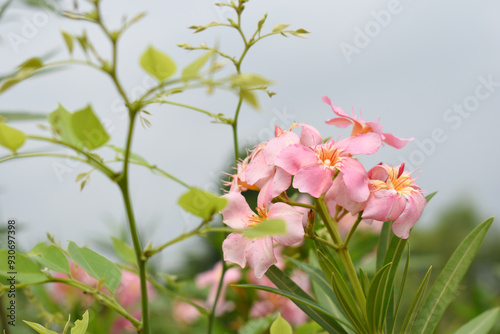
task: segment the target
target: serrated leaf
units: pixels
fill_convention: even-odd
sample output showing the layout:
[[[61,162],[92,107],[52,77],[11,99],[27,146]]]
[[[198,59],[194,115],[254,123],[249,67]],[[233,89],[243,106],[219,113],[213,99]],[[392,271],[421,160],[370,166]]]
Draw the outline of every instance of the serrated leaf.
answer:
[[[480,314],[458,329],[454,334],[487,334],[495,324],[497,318],[500,312],[500,307],[495,307]]]
[[[17,129],[11,127],[4,123],[0,123],[0,145],[10,150],[14,153],[25,143],[26,139],[26,135],[21,131]]]
[[[88,326],[89,320],[88,309],[83,315],[82,319],[75,322],[75,326],[71,329],[71,334],[85,334]]]
[[[48,246],[42,242],[38,244],[30,251],[28,255],[41,265],[55,271],[62,273],[69,274],[70,270],[69,263],[65,254],[57,246],[53,245]]]
[[[50,330],[41,325],[37,323],[27,321],[23,320],[23,322],[40,334],[58,334],[57,332]]]
[[[119,256],[121,258],[127,263],[136,264],[136,255],[133,247],[129,245],[124,241],[120,239],[113,237],[112,236],[113,247],[115,251]]]
[[[68,50],[71,55],[73,54],[73,50],[74,46],[73,36],[67,32],[63,30],[61,30],[61,33],[63,37],[65,43]]]
[[[416,321],[414,333],[419,333],[424,334],[433,332],[448,306],[451,302],[458,288],[460,282],[468,269],[493,221],[492,217],[479,225],[465,238],[452,255],[442,271],[433,285],[429,294]]]
[[[209,220],[214,215],[224,209],[227,204],[227,199],[197,188],[193,187],[179,198],[178,203],[182,208],[191,213],[205,220]]]
[[[175,63],[169,56],[157,49],[151,46],[150,45],[142,55],[140,59],[140,64],[143,69],[148,73],[160,81],[164,81],[175,73],[176,69]]]
[[[262,237],[279,235],[283,235],[287,233],[287,229],[286,222],[281,219],[270,219],[263,221],[256,225],[244,231],[243,234],[246,238],[258,238]]]
[[[90,105],[73,113],[71,117],[71,123],[74,135],[78,138],[82,145],[91,150],[95,149],[105,144],[110,138],[103,126],[95,114]]]
[[[16,272],[16,284],[20,282],[28,284],[31,284],[43,282],[47,280],[47,276],[40,270],[39,266],[24,254],[20,253],[16,253],[14,263],[7,262],[13,258],[9,258],[8,249],[3,249],[5,250],[0,250],[0,276],[10,278],[12,272]],[[2,280],[6,284],[10,282]],[[12,265],[14,267],[9,267]]]
[[[281,314],[279,313],[276,319],[271,325],[270,330],[270,334],[293,334],[293,331],[291,326],[286,320],[282,318]]]
[[[121,280],[121,270],[112,262],[101,255],[88,248],[84,247],[80,248],[72,241],[69,242],[68,251],[70,256],[83,270],[98,280],[104,279],[104,285],[113,293],[118,286]]]
[[[280,24],[276,25],[272,30],[272,33],[278,33],[290,26],[290,24]]]
[[[207,52],[183,69],[182,74],[182,79],[184,80],[188,80],[199,77],[198,76],[200,71],[207,62],[213,55],[213,51],[208,51],[210,52]]]

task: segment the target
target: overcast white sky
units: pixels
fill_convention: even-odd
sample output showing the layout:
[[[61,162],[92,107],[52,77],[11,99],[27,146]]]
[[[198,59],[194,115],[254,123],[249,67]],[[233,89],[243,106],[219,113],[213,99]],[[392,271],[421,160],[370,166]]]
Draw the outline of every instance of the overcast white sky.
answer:
[[[417,0],[387,1],[345,1],[251,0],[243,19],[250,33],[265,12],[270,13],[264,29],[271,30],[275,24],[284,23],[311,31],[309,39],[274,37],[264,41],[249,53],[242,71],[263,74],[277,83],[271,89],[279,93],[271,99],[261,96],[263,112],[257,113],[249,108],[242,110],[240,133],[242,145],[268,138],[274,125],[288,127],[294,120],[315,125],[326,137],[347,134],[323,123],[334,114],[320,99],[325,94],[345,110],[362,110],[366,121],[380,116],[384,130],[399,136],[417,138],[401,151],[385,146],[376,155],[361,158],[367,169],[381,161],[395,165],[405,161],[422,172],[418,184],[429,193],[439,189],[439,194],[428,207],[419,225],[431,224],[436,221],[439,210],[454,203],[459,197],[467,197],[480,207],[483,219],[498,214],[500,179],[498,175],[499,154],[500,58],[500,3],[494,0],[475,2]],[[38,158],[0,164],[0,218],[16,217],[20,224],[19,245],[28,249],[44,239],[48,230],[60,241],[72,240],[95,248],[93,237],[102,238],[116,232],[107,223],[123,224],[124,212],[118,188],[95,172],[83,193],[74,181],[76,175],[89,169],[85,166],[68,166],[71,170],[58,177],[54,169],[55,160]],[[236,35],[218,28],[195,35],[186,27],[225,19],[229,13],[212,5],[215,1],[161,1],[103,0],[104,17],[108,25],[117,27],[123,15],[146,11],[149,15],[126,33],[120,43],[119,72],[127,92],[133,95],[148,79],[138,65],[139,56],[149,44],[172,56],[181,68],[197,57],[176,46],[180,42],[218,44],[230,54],[238,54],[241,46]],[[153,127],[146,130],[139,126],[135,134],[133,151],[189,183],[204,188],[215,189],[223,167],[232,154],[231,130],[228,126],[213,124],[203,115],[184,109],[165,106],[151,110]],[[117,94],[109,79],[96,71],[78,67],[70,67],[65,70],[31,79],[0,95],[0,111],[20,110],[49,113],[61,103],[72,112],[91,103],[101,119],[110,123],[111,144],[123,146],[127,123],[116,107]],[[68,57],[58,29],[79,33],[86,24],[18,7],[9,10],[0,23],[0,74],[6,73],[27,58],[58,50],[55,60]],[[140,168],[133,168],[131,177],[134,204],[139,223],[156,244],[169,240],[197,223],[197,219],[188,216],[175,204],[183,189],[175,183]],[[232,117],[236,102],[234,96],[226,94],[207,96],[202,90],[179,96],[178,100]],[[94,27],[86,25],[89,35],[99,50],[108,51],[105,39]],[[34,124],[11,123],[30,133],[39,132]],[[165,257],[170,265],[179,249],[172,248]],[[21,44],[12,43],[13,33],[24,38]],[[38,143],[25,149],[50,148]],[[26,37],[26,26],[31,24],[35,27]],[[1,147],[1,157],[9,153]],[[195,248],[196,240],[187,244]]]

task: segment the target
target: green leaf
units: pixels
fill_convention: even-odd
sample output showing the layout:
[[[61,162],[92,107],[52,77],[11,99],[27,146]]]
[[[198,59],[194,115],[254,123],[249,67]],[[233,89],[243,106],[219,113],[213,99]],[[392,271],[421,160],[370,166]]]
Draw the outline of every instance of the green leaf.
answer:
[[[61,30],[62,35],[65,43],[70,54],[72,55],[73,53],[74,44],[73,37],[72,35],[63,30]]]
[[[244,101],[254,108],[258,110],[262,109],[261,108],[257,97],[255,93],[251,91],[247,90],[241,90],[240,93],[240,95],[243,100]]]
[[[427,202],[429,202],[438,192],[436,191],[426,196],[425,197]]]
[[[500,308],[496,307],[482,313],[471,320],[463,326],[458,329],[454,334],[487,334],[495,324],[497,318],[499,314]]]
[[[21,131],[17,129],[13,128],[9,126],[4,123],[0,123],[0,145],[10,150],[14,153],[23,145],[26,140],[26,135]]]
[[[370,327],[374,333],[379,333],[381,332],[385,322],[385,318],[387,311],[385,304],[388,303],[388,297],[393,287],[388,286],[388,278],[392,263],[388,263],[377,272],[371,283],[366,304],[366,310],[368,318],[368,322]]]
[[[71,122],[73,131],[75,135],[78,139],[84,146],[90,150],[95,149],[105,144],[109,139],[109,137],[99,120],[94,113],[90,105],[80,110],[73,113],[71,117]]]
[[[294,31],[286,31],[289,33],[297,37],[303,38],[307,38],[306,34],[309,34],[310,32],[304,29],[298,29]]]
[[[57,109],[50,113],[48,117],[49,122],[52,128],[52,131],[60,137],[61,141],[79,148],[83,145],[75,134],[72,125],[72,114],[68,111],[60,104],[59,104]]]
[[[367,296],[370,288],[370,281],[368,275],[361,269],[363,268],[359,268],[359,277],[362,288],[365,295],[366,296]]]
[[[376,265],[376,269],[377,271],[381,269],[383,267],[386,254],[388,248],[391,240],[392,232],[392,222],[387,222],[383,223],[382,228],[380,235],[379,242],[377,250]]]
[[[129,160],[134,160],[138,162],[147,163],[145,164],[149,163],[141,156],[132,152],[130,152],[129,155]],[[106,147],[108,147],[120,154],[121,154],[123,158],[125,155],[125,150],[119,147],[112,145],[106,145]]]
[[[295,333],[296,334],[314,334],[321,333],[323,330],[323,328],[318,324],[314,322],[308,322],[296,328]]]
[[[278,314],[277,318],[276,319],[272,324],[270,328],[270,334],[293,334],[293,331],[291,326],[286,320],[282,318],[281,314]]]
[[[278,33],[290,26],[290,24],[280,24],[276,25],[272,30],[272,33]]]
[[[350,326],[344,323],[318,304],[314,302],[312,298],[278,268],[274,265],[269,268],[265,275],[278,287],[275,292],[289,298],[312,319],[322,326],[328,333],[347,333],[340,323],[342,323],[350,328]]]
[[[432,333],[443,315],[446,309],[451,302],[458,288],[460,282],[468,269],[493,221],[492,217],[479,225],[465,238],[452,255],[437,279],[433,285],[416,322],[414,333]]]
[[[20,253],[15,253],[15,262],[9,262],[9,260],[13,260],[13,258],[9,258],[9,250],[5,249],[0,251],[0,276],[9,278],[13,275],[12,272],[15,272],[16,284],[20,282],[28,284],[32,284],[47,281],[47,276],[40,270],[39,266],[24,254]],[[2,280],[4,282],[9,283],[8,281]]]
[[[27,60],[18,66],[19,70],[28,69],[36,70],[42,67],[43,67],[43,63],[41,59],[42,58],[35,57]]]
[[[116,252],[119,256],[121,258],[127,263],[136,264],[136,255],[133,247],[132,247],[122,240],[114,237],[112,237],[113,247]]]
[[[25,323],[37,332],[37,333],[42,334],[58,334],[57,332],[47,329],[41,325],[36,323],[23,320],[24,324]]]
[[[254,87],[267,86],[273,83],[269,80],[257,74],[246,73],[244,74],[239,74],[234,76],[230,78],[231,84],[232,82],[233,87],[238,87],[243,89],[256,88]]]
[[[174,74],[176,70],[176,66],[173,60],[167,55],[151,46],[150,45],[142,55],[140,59],[140,64],[143,69],[148,73],[160,81],[164,81],[165,80]]]
[[[83,315],[82,319],[75,322],[75,326],[71,329],[71,334],[85,334],[88,326],[89,320],[88,309]]]
[[[85,247],[79,248],[74,242],[69,241],[68,251],[72,259],[89,274],[98,280],[105,279],[104,284],[111,292],[114,292],[118,286],[121,280],[121,271],[115,264],[101,255]]]
[[[62,273],[69,274],[70,270],[69,263],[67,258],[63,251],[60,250],[57,246],[53,245],[47,246],[45,243],[41,242],[32,249],[28,255],[41,265],[55,271]]]
[[[0,117],[2,117],[6,119],[6,121],[29,121],[46,119],[47,115],[46,114],[27,112],[6,112],[0,111]]]
[[[281,219],[269,219],[264,221],[263,221],[252,227],[244,231],[243,235],[248,238],[258,238],[267,236],[282,235],[287,234],[287,229],[286,222]]]
[[[416,293],[408,310],[406,314],[401,328],[400,333],[411,333],[416,319],[420,310],[420,308],[424,299],[424,295],[431,276],[432,265],[428,270]]]
[[[18,66],[19,70],[15,73],[5,78],[0,86],[0,93],[4,92],[9,88],[26,79],[30,77],[39,69],[43,66],[42,60],[38,57],[34,57],[27,60]]]
[[[199,77],[198,76],[200,71],[207,62],[213,55],[214,53],[210,51],[204,54],[200,57],[184,68],[182,72],[182,79],[184,80],[188,80]]]
[[[267,18],[267,12],[262,19],[258,22],[258,26],[257,31],[259,31],[260,32]]]
[[[212,216],[219,212],[226,207],[227,203],[227,199],[194,187],[193,186],[190,190],[185,193],[179,198],[178,203],[182,208],[196,216],[197,216],[205,220],[210,220]]]
[[[265,332],[269,327],[273,320],[270,316],[265,317],[252,319],[250,319],[238,330],[238,334],[261,334]]]

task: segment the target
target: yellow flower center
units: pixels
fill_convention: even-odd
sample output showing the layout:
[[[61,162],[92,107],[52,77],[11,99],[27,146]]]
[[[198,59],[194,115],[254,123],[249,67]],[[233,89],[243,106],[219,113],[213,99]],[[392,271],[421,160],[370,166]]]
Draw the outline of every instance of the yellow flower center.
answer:
[[[337,167],[337,165],[342,159],[340,156],[342,151],[337,148],[334,148],[332,143],[326,144],[315,148],[315,152],[318,158],[318,164],[322,165],[333,170]]]
[[[254,214],[250,219],[248,225],[248,227],[252,227],[257,225],[263,221],[267,220],[268,219],[267,214],[267,210],[263,208],[257,208],[257,214]]]
[[[376,191],[384,189],[387,190],[394,190],[400,194],[410,194],[413,192],[417,191],[414,187],[414,181],[409,173],[405,173],[399,170],[395,167],[390,167],[387,180],[385,182],[380,180],[370,180],[370,187],[372,191]]]

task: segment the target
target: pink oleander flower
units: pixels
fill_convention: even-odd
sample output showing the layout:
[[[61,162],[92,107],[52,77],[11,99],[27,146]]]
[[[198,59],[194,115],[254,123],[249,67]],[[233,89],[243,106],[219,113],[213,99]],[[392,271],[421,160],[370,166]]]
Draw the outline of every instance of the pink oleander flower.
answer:
[[[299,243],[303,238],[304,234],[304,230],[302,226],[302,213],[290,206],[284,203],[272,203],[265,207],[257,207],[257,214],[252,211],[241,193],[235,192],[230,192],[223,196],[228,199],[228,204],[222,212],[224,223],[234,229],[246,229],[256,225],[268,219],[282,219],[286,222],[287,228],[287,234],[251,239],[245,237],[240,233],[232,233],[224,240],[223,245],[224,260],[233,263],[237,264],[244,268],[248,262],[249,266],[253,269],[257,278],[262,277],[269,267],[277,262],[274,252],[274,242],[288,246]]]
[[[197,285],[201,288],[208,286],[210,286],[210,290],[206,304],[206,308],[212,308],[216,297],[219,283],[222,272],[222,262],[219,261],[212,269],[197,275],[195,280]],[[234,304],[225,300],[226,291],[229,284],[237,282],[241,279],[241,269],[234,267],[227,270],[224,276],[222,288],[219,297],[216,309],[216,314],[217,316],[221,315],[227,311],[231,311],[234,307]]]
[[[405,139],[396,137],[392,134],[382,132],[382,127],[379,122],[364,121],[361,117],[357,118],[354,115],[352,116],[347,115],[340,107],[335,107],[332,102],[328,97],[324,96],[322,99],[325,103],[330,105],[334,113],[341,117],[327,120],[326,123],[343,128],[353,125],[351,136],[355,136],[366,133],[373,132],[379,135],[382,141],[389,145],[399,149],[405,146],[407,142],[413,140],[414,138]]]
[[[308,316],[296,305],[289,299],[285,297],[269,292],[258,290],[257,291],[259,298],[252,306],[250,313],[250,317],[255,318],[263,317],[275,312],[280,312],[283,318],[293,325],[300,325],[304,323],[308,320]],[[291,275],[291,279],[301,287],[304,291],[309,292],[310,290],[310,284],[309,277],[302,271],[295,270]],[[252,284],[262,285],[272,287],[277,287],[265,276],[259,279],[249,277]]]
[[[404,163],[397,167],[385,165],[377,165],[368,172],[371,193],[363,212],[362,219],[372,219],[380,221],[394,221],[392,228],[395,235],[406,240],[409,236],[410,230],[422,214],[423,210],[427,203],[422,191],[417,185],[409,172],[404,171]]]
[[[377,151],[381,143],[380,137],[374,133],[367,133],[354,137],[350,137],[341,141],[336,142],[331,140],[323,144],[308,147],[298,144],[292,145],[285,148],[276,156],[275,164],[294,176],[293,186],[302,192],[307,193],[316,198],[326,193],[333,183],[333,176],[338,171],[343,177],[343,181],[347,187],[347,191],[351,199],[357,202],[363,202],[369,197],[368,181],[365,169],[359,162],[351,157],[351,155],[362,154],[372,154]]]
[[[111,329],[111,334],[135,333],[138,331],[133,327],[133,325],[128,319],[121,317],[120,317],[115,320]],[[137,319],[141,319],[142,316],[140,312],[134,312],[132,315]]]
[[[174,320],[180,325],[184,327],[185,326],[191,325],[197,321],[200,317],[200,313],[198,309],[192,305],[185,302],[179,301],[175,301],[173,304],[173,312]],[[202,305],[203,303],[199,301],[195,301],[196,304]]]
[[[85,294],[80,290],[71,286],[67,285],[63,283],[54,283],[53,287],[51,292],[53,296],[58,302],[63,303],[71,307],[77,304],[81,304],[83,303],[86,307],[90,305],[94,300],[92,296]],[[75,263],[71,261],[70,268],[71,277],[76,280],[89,286],[93,287],[97,287],[98,281],[93,277],[88,274],[79,266]],[[68,278],[68,275],[61,273],[54,273],[54,277],[63,278]]]
[[[115,297],[119,303],[121,305],[126,308],[137,305],[141,298],[141,294],[140,279],[138,275],[128,271],[122,269],[122,276],[121,281],[118,287],[115,292]],[[155,292],[150,282],[147,282],[147,291],[150,301],[155,297]]]
[[[338,225],[339,233],[342,238],[346,237],[353,226],[359,215],[354,215],[347,213],[338,221]],[[374,234],[379,234],[382,228],[383,222],[374,220],[362,220],[356,231],[363,230],[370,232]]]

